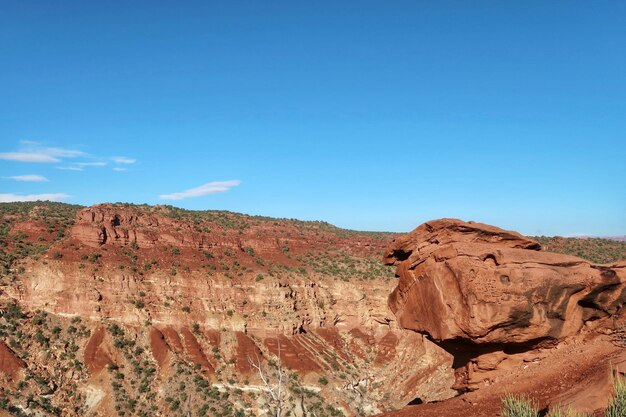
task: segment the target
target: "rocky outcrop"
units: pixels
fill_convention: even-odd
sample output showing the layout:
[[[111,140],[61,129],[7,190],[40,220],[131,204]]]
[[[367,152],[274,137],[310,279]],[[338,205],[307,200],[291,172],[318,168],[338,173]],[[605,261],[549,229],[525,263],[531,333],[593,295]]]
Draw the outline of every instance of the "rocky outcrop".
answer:
[[[385,253],[384,263],[397,266],[398,284],[389,297],[389,305],[401,327],[425,334],[454,355],[457,372],[457,388],[465,390],[472,382],[472,372],[495,369],[509,353],[517,353],[552,344],[576,334],[588,323],[613,316],[619,313],[626,300],[626,262],[609,265],[596,265],[575,257],[540,251],[538,243],[517,233],[478,223],[449,219],[442,219],[425,223],[407,235],[394,241]]]
[[[93,333],[85,347],[84,354],[84,361],[87,368],[92,375],[103,370],[108,365],[113,363],[113,362],[108,352],[107,344],[105,342],[105,329],[102,327],[98,327]]]
[[[135,208],[114,207],[108,203],[79,210],[76,221],[69,234],[76,238],[86,245],[97,247],[107,244],[128,245],[134,243],[144,247],[151,247],[158,243],[190,247],[201,250],[217,245],[239,246],[236,238],[213,237],[210,233],[197,230],[192,224],[157,213],[139,211]]]
[[[10,348],[2,341],[0,341],[0,373],[4,374],[11,378],[11,379],[15,379],[17,375],[22,369],[26,368],[27,365],[22,359],[18,358],[11,348]]]
[[[150,345],[153,356],[159,366],[162,367],[164,366],[169,356],[170,347],[166,341],[163,333],[153,326],[150,331]]]

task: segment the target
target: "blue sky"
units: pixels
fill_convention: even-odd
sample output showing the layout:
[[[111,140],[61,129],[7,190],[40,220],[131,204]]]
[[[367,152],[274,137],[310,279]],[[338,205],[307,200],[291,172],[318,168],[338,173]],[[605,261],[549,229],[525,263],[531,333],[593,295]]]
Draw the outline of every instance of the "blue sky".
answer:
[[[285,2],[79,2],[19,1],[0,4],[0,201],[46,197],[86,205],[109,201],[175,205],[191,209],[220,209],[271,216],[322,220],[354,229],[406,231],[431,218],[450,217],[487,222],[529,234],[564,235],[626,235],[626,31],[624,2],[381,1]]]

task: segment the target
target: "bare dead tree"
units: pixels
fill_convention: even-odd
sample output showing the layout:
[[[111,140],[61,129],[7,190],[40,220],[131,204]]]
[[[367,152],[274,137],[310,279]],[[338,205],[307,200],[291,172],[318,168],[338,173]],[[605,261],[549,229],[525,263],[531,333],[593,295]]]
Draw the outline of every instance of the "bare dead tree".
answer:
[[[274,417],[281,417],[287,400],[287,391],[285,388],[285,380],[284,382],[285,373],[282,367],[281,360],[280,340],[277,337],[277,348],[278,352],[277,357],[277,373],[275,382],[272,382],[272,378],[268,371],[266,371],[262,365],[261,361],[257,352],[255,350],[255,357],[256,361],[253,361],[249,355],[246,356],[251,367],[255,369],[264,385],[270,400],[275,406]]]

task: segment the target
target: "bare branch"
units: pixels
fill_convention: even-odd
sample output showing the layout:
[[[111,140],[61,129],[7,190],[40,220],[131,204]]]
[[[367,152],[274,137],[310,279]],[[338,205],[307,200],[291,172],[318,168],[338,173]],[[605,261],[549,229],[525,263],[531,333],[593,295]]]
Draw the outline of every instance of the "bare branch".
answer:
[[[257,352],[255,352],[256,362],[251,359],[249,354],[247,355],[247,359],[251,367],[257,370],[258,374],[270,395],[272,399],[277,402],[278,398],[273,388],[270,383],[268,378],[262,368],[260,359]]]

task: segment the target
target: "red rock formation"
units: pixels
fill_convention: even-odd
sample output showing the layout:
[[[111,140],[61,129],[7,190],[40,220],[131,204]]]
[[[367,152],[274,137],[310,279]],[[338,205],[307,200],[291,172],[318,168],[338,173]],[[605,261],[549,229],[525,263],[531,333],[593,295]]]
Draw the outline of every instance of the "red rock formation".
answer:
[[[71,228],[71,235],[88,245],[94,247],[106,244],[116,244],[127,245],[133,241],[141,246],[153,246],[157,243],[185,246],[202,249],[212,246],[216,244],[208,233],[202,233],[195,230],[192,224],[180,221],[159,214],[139,212],[135,208],[114,207],[108,204],[104,204],[87,208],[78,212],[76,224]],[[236,241],[226,242],[221,238],[219,244],[231,243],[234,247],[238,245]]]
[[[161,331],[154,327],[150,328],[150,345],[152,353],[159,366],[163,366],[169,356],[170,348],[166,341],[165,342],[165,337]]]
[[[398,285],[389,298],[389,305],[403,327],[427,334],[437,341],[465,341],[477,344],[494,343],[525,343],[547,339],[559,339],[577,333],[586,321],[614,314],[625,303],[624,284],[626,270],[625,263],[605,266],[595,265],[575,257],[539,251],[539,244],[518,234],[482,224],[443,219],[423,224],[408,235],[394,242],[383,259],[386,263],[397,265]]]
[[[180,220],[165,215],[168,210],[159,210],[158,206],[151,211],[139,210],[135,207],[122,207],[118,205],[102,204],[83,209],[78,212],[76,222],[69,234],[84,244],[93,247],[98,247],[106,244],[119,245],[128,245],[133,242],[142,247],[153,247],[159,243],[202,250],[217,246],[228,247],[239,250],[243,248],[241,240],[236,234],[216,235],[208,230],[200,232],[193,223]],[[266,246],[267,242],[253,243],[249,242],[245,245],[253,247]],[[277,242],[277,249],[281,249],[283,245]]]
[[[184,350],[182,342],[178,333],[173,327],[168,326],[160,330],[163,334],[168,345],[174,351],[179,354],[183,354]]]
[[[14,379],[20,370],[26,368],[26,363],[22,359],[18,358],[15,354],[4,342],[0,341],[0,372]]]
[[[213,347],[217,347],[218,348],[220,347],[221,339],[220,331],[218,330],[213,330],[209,329],[204,331],[207,337],[209,342]]]
[[[320,370],[320,368],[314,360],[310,356],[306,350],[295,340],[282,335],[278,335],[274,338],[269,338],[264,341],[265,345],[273,355],[280,357],[281,363],[285,367],[296,370],[303,374],[307,372]]]
[[[342,359],[346,360],[350,360],[350,357],[346,351],[344,346],[344,342],[339,332],[336,328],[320,328],[315,330],[315,334],[316,332]]]
[[[409,234],[393,242],[385,254],[384,263],[397,265],[398,285],[389,297],[389,305],[401,326],[427,335],[455,356],[458,389],[464,389],[485,376],[480,373],[494,370],[510,354],[547,346],[579,333],[585,324],[616,315],[626,301],[626,262],[609,265],[596,265],[575,257],[551,253],[541,252],[539,243],[518,234],[487,225],[450,219],[442,219],[423,224]]]
[[[107,352],[104,345],[105,331],[103,327],[99,327],[94,331],[85,347],[84,354],[84,361],[91,374],[97,373],[103,369],[112,362],[111,358]]]
[[[396,348],[398,344],[398,337],[394,333],[390,331],[380,340],[378,349],[379,349],[378,353],[375,360],[375,364],[380,365],[390,362],[397,355]]]
[[[560,343],[558,348],[526,353],[527,361],[517,364],[507,364],[512,358],[505,359],[503,369],[492,375],[483,374],[485,381],[480,388],[441,402],[430,403],[406,407],[400,410],[385,414],[380,417],[446,417],[457,415],[469,417],[501,416],[502,398],[507,394],[522,395],[533,400],[541,410],[559,404],[590,415],[602,416],[612,391],[611,369],[622,373],[626,372],[626,360],[624,348],[611,343],[609,336],[589,334],[575,337]]]
[[[199,366],[208,374],[214,373],[214,367],[208,359],[201,345],[191,331],[185,327],[181,327],[180,332],[171,326],[166,326],[160,330],[154,327],[150,331],[150,344],[153,355],[161,367],[165,362],[170,352],[172,351],[178,354],[187,355],[193,363]]]
[[[208,374],[214,373],[214,368],[208,360],[201,346],[195,336],[187,328],[183,328],[181,332],[183,336],[184,340],[185,349],[190,358],[191,358],[192,362],[198,365]]]
[[[359,357],[365,357],[366,355],[362,345],[368,346],[368,347],[374,344],[374,340],[372,336],[371,338],[358,328],[351,329],[349,333],[353,338],[349,346],[350,351],[355,355]]]
[[[237,344],[236,348],[235,367],[238,373],[247,374],[251,372],[256,372],[250,362],[258,365],[265,360],[262,353],[256,344],[244,332],[235,332],[236,340]]]

